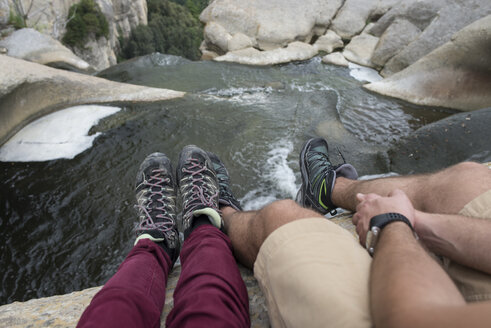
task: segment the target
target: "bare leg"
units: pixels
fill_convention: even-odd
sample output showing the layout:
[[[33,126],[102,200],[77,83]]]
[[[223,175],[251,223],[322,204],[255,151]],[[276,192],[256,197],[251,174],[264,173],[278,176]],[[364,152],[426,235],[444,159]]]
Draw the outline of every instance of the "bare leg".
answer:
[[[363,181],[351,180],[343,178],[337,178],[332,196],[332,200],[337,206],[354,211],[357,204],[356,193],[373,193],[385,196],[395,189],[401,189],[407,194],[416,209],[429,213],[456,214],[470,201],[491,188],[491,170],[481,164],[470,162],[464,162],[435,173],[402,177],[394,177]]]
[[[290,222],[300,219],[318,217],[323,217],[322,215],[314,211],[300,207],[299,205],[292,200],[280,200],[272,203],[258,211],[239,212],[231,207],[226,207],[222,208],[222,216],[224,220],[225,229],[232,242],[236,258],[244,265],[252,269],[260,248],[265,239],[275,230],[281,226]]]

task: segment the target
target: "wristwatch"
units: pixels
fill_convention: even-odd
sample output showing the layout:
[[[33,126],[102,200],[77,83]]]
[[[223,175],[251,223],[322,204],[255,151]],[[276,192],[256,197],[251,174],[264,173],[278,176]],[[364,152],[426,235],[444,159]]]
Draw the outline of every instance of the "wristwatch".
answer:
[[[367,233],[366,242],[365,246],[369,253],[373,256],[374,252],[380,233],[384,227],[391,223],[396,222],[403,222],[407,224],[411,229],[414,232],[412,225],[408,219],[404,215],[397,213],[385,213],[372,217],[370,221],[370,228]]]

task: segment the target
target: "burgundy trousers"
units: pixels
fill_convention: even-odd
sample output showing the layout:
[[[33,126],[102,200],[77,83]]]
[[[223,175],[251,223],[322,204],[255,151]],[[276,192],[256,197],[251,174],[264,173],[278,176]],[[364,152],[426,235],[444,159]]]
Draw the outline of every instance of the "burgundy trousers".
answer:
[[[180,277],[174,293],[174,306],[166,321],[166,327],[250,327],[248,294],[232,253],[231,243],[228,237],[218,229],[210,225],[204,225],[196,228],[184,242],[180,255],[182,268]],[[138,242],[130,252],[115,274],[94,297],[82,315],[78,323],[78,327],[160,327],[160,317],[164,305],[166,283],[171,264],[169,256],[156,243],[144,238]]]

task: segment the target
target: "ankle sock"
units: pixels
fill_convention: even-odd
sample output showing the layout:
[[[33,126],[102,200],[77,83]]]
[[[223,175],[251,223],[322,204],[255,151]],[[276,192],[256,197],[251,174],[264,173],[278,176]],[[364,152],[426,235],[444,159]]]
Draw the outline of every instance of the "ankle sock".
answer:
[[[198,227],[204,225],[213,225],[207,215],[202,214],[194,218],[191,228],[187,233],[188,234],[184,237],[186,238]]]
[[[207,225],[212,225],[212,224],[208,216],[206,215],[200,215],[193,220],[192,228],[193,230],[198,227],[202,225],[209,224]]]

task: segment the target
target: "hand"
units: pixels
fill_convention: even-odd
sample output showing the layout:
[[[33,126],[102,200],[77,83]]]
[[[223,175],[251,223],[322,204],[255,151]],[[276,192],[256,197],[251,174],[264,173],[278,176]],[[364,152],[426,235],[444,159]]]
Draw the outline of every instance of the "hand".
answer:
[[[367,231],[368,233],[371,218],[377,215],[392,212],[401,214],[408,218],[414,228],[414,216],[415,210],[411,202],[407,196],[402,190],[396,189],[390,193],[386,198],[376,194],[364,194],[358,193],[356,196],[359,203],[356,208],[356,212],[352,219],[353,224],[356,225],[356,230],[359,236],[360,243],[365,246]]]

